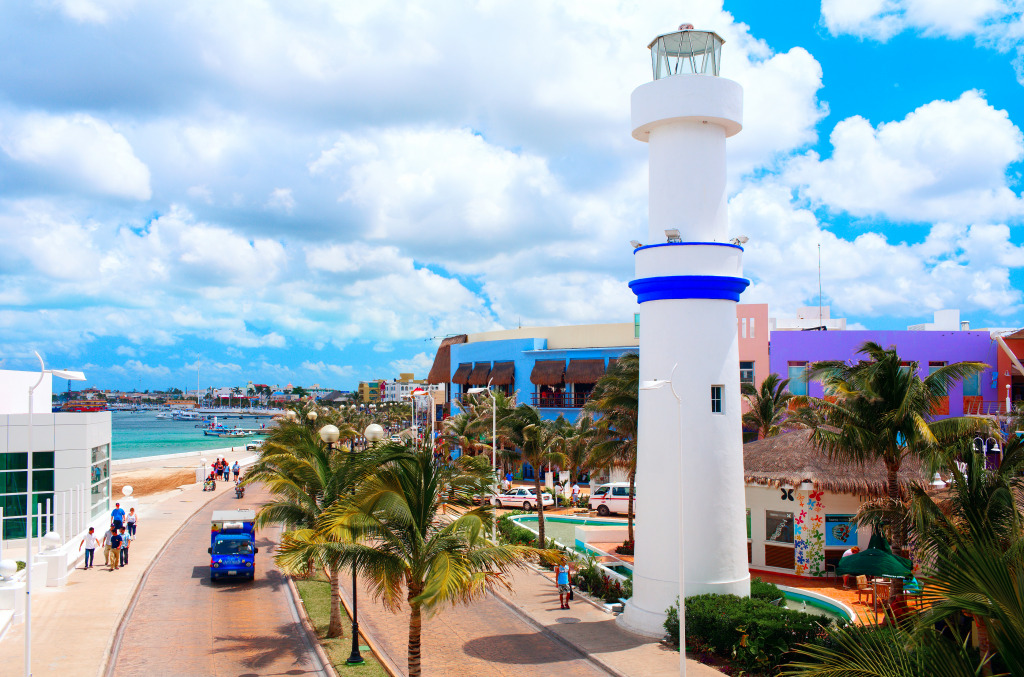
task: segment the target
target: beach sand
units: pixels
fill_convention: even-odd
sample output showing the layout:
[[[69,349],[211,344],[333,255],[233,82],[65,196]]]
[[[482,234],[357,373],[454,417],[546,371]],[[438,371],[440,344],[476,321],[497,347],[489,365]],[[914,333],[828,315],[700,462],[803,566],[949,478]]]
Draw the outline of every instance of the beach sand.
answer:
[[[125,462],[115,464],[112,468],[112,501],[124,495],[122,490],[125,485],[131,486],[135,497],[147,496],[174,490],[183,485],[195,483],[196,477],[195,471],[204,457],[207,462],[203,465],[208,470],[211,463],[219,456],[224,456],[231,463],[237,460],[244,465],[256,452],[248,451],[241,447],[208,450],[183,456],[157,456],[134,459],[129,463]]]

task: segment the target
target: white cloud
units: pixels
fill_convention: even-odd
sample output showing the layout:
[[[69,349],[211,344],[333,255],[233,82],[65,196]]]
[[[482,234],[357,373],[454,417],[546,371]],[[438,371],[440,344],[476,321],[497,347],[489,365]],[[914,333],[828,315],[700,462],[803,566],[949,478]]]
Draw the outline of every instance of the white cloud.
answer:
[[[404,373],[413,373],[419,378],[425,378],[433,364],[435,353],[420,352],[412,357],[393,361],[388,364],[388,368],[395,374]]]
[[[122,365],[113,365],[108,369],[112,372],[124,376],[129,376],[143,378],[152,378],[156,377],[163,378],[171,375],[171,370],[167,367],[163,365],[151,365],[145,364],[137,360],[128,360]]]
[[[30,113],[23,115],[9,115],[0,117],[0,148],[14,160],[40,169],[69,183],[72,190],[81,190],[118,197],[147,200],[151,197],[150,172],[146,165],[136,157],[131,145],[124,136],[105,122],[87,114],[49,115],[42,113]]]
[[[271,193],[266,204],[268,208],[275,209],[279,209],[290,214],[293,210],[296,204],[294,198],[292,188],[275,188]]]
[[[785,175],[787,181],[801,187],[801,194],[833,211],[845,211],[856,216],[877,216],[899,221],[930,221],[951,220],[962,223],[980,220],[1013,218],[1024,214],[1024,202],[1007,186],[1006,167],[1024,157],[1024,137],[1005,112],[991,107],[979,92],[968,91],[955,101],[934,101],[918,108],[902,120],[873,126],[859,115],[839,122],[829,137],[834,150],[830,158],[821,159],[813,152],[792,161]]]
[[[137,357],[137,353],[135,349],[128,346],[119,346],[116,350],[116,354],[121,356],[132,357]]]
[[[1024,36],[1024,10],[1018,0],[971,0],[966,2],[958,0],[821,0],[821,14],[823,23],[833,35],[848,34],[884,42],[906,30],[921,31],[925,36],[958,39],[972,35],[980,44],[992,47],[1002,52],[1013,51],[1020,57],[1019,45]],[[1018,72],[1018,82],[1024,85],[1024,80]]]
[[[767,302],[779,313],[818,298],[818,243],[821,247],[823,293],[837,315],[892,316],[925,315],[940,308],[959,308],[965,312],[981,310],[1002,316],[1020,312],[1022,297],[1009,281],[1010,270],[1024,266],[1024,248],[1013,244],[1009,227],[1001,224],[935,224],[920,242],[892,242],[882,233],[866,232],[848,240],[833,234],[809,210],[797,207],[788,188],[768,183],[746,188],[729,202],[733,227],[751,236],[744,257],[745,273],[755,282],[742,297],[745,302]]]
[[[136,4],[135,0],[52,0],[52,4],[71,19],[82,23],[105,24],[111,19],[111,14],[120,14],[131,8]]]

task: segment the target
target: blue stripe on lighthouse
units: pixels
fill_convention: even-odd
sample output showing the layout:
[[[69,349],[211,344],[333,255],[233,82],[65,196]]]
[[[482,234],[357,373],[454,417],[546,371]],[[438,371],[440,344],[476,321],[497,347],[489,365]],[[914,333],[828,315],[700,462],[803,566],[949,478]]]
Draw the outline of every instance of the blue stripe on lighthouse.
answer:
[[[729,300],[738,302],[740,295],[750,283],[747,279],[738,277],[694,275],[684,275],[682,276],[664,276],[639,279],[631,281],[629,285],[638,298],[638,303],[656,300],[677,299],[716,299]]]

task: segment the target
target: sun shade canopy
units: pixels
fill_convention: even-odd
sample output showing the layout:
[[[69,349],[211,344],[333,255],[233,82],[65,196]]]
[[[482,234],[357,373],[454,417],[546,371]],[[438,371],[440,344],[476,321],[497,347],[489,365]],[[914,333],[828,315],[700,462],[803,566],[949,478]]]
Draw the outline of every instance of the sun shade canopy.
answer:
[[[538,360],[532,370],[530,379],[533,384],[551,386],[564,384],[565,366],[564,360]]]
[[[605,373],[604,359],[574,359],[569,362],[565,375],[565,383],[596,383]]]

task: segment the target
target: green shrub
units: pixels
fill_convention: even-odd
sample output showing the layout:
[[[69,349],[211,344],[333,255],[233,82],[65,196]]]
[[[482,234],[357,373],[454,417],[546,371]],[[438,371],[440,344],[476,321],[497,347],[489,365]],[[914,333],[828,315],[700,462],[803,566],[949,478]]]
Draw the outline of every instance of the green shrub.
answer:
[[[507,544],[520,545],[534,545],[538,537],[533,532],[517,524],[510,519],[513,515],[526,514],[522,511],[512,511],[501,516],[497,522],[497,530],[501,541]]]
[[[687,644],[705,647],[718,656],[731,661],[742,670],[769,671],[785,662],[788,653],[799,644],[817,641],[824,633],[821,617],[772,605],[763,599],[743,598],[733,595],[704,594],[686,599],[685,622]],[[678,601],[666,611],[667,617],[663,624],[669,640],[679,645],[679,608]],[[764,594],[771,591],[767,588],[763,588]]]
[[[783,593],[777,585],[763,581],[759,577],[752,580],[750,586],[750,597],[754,599],[759,599],[767,601],[773,601],[784,597]]]

